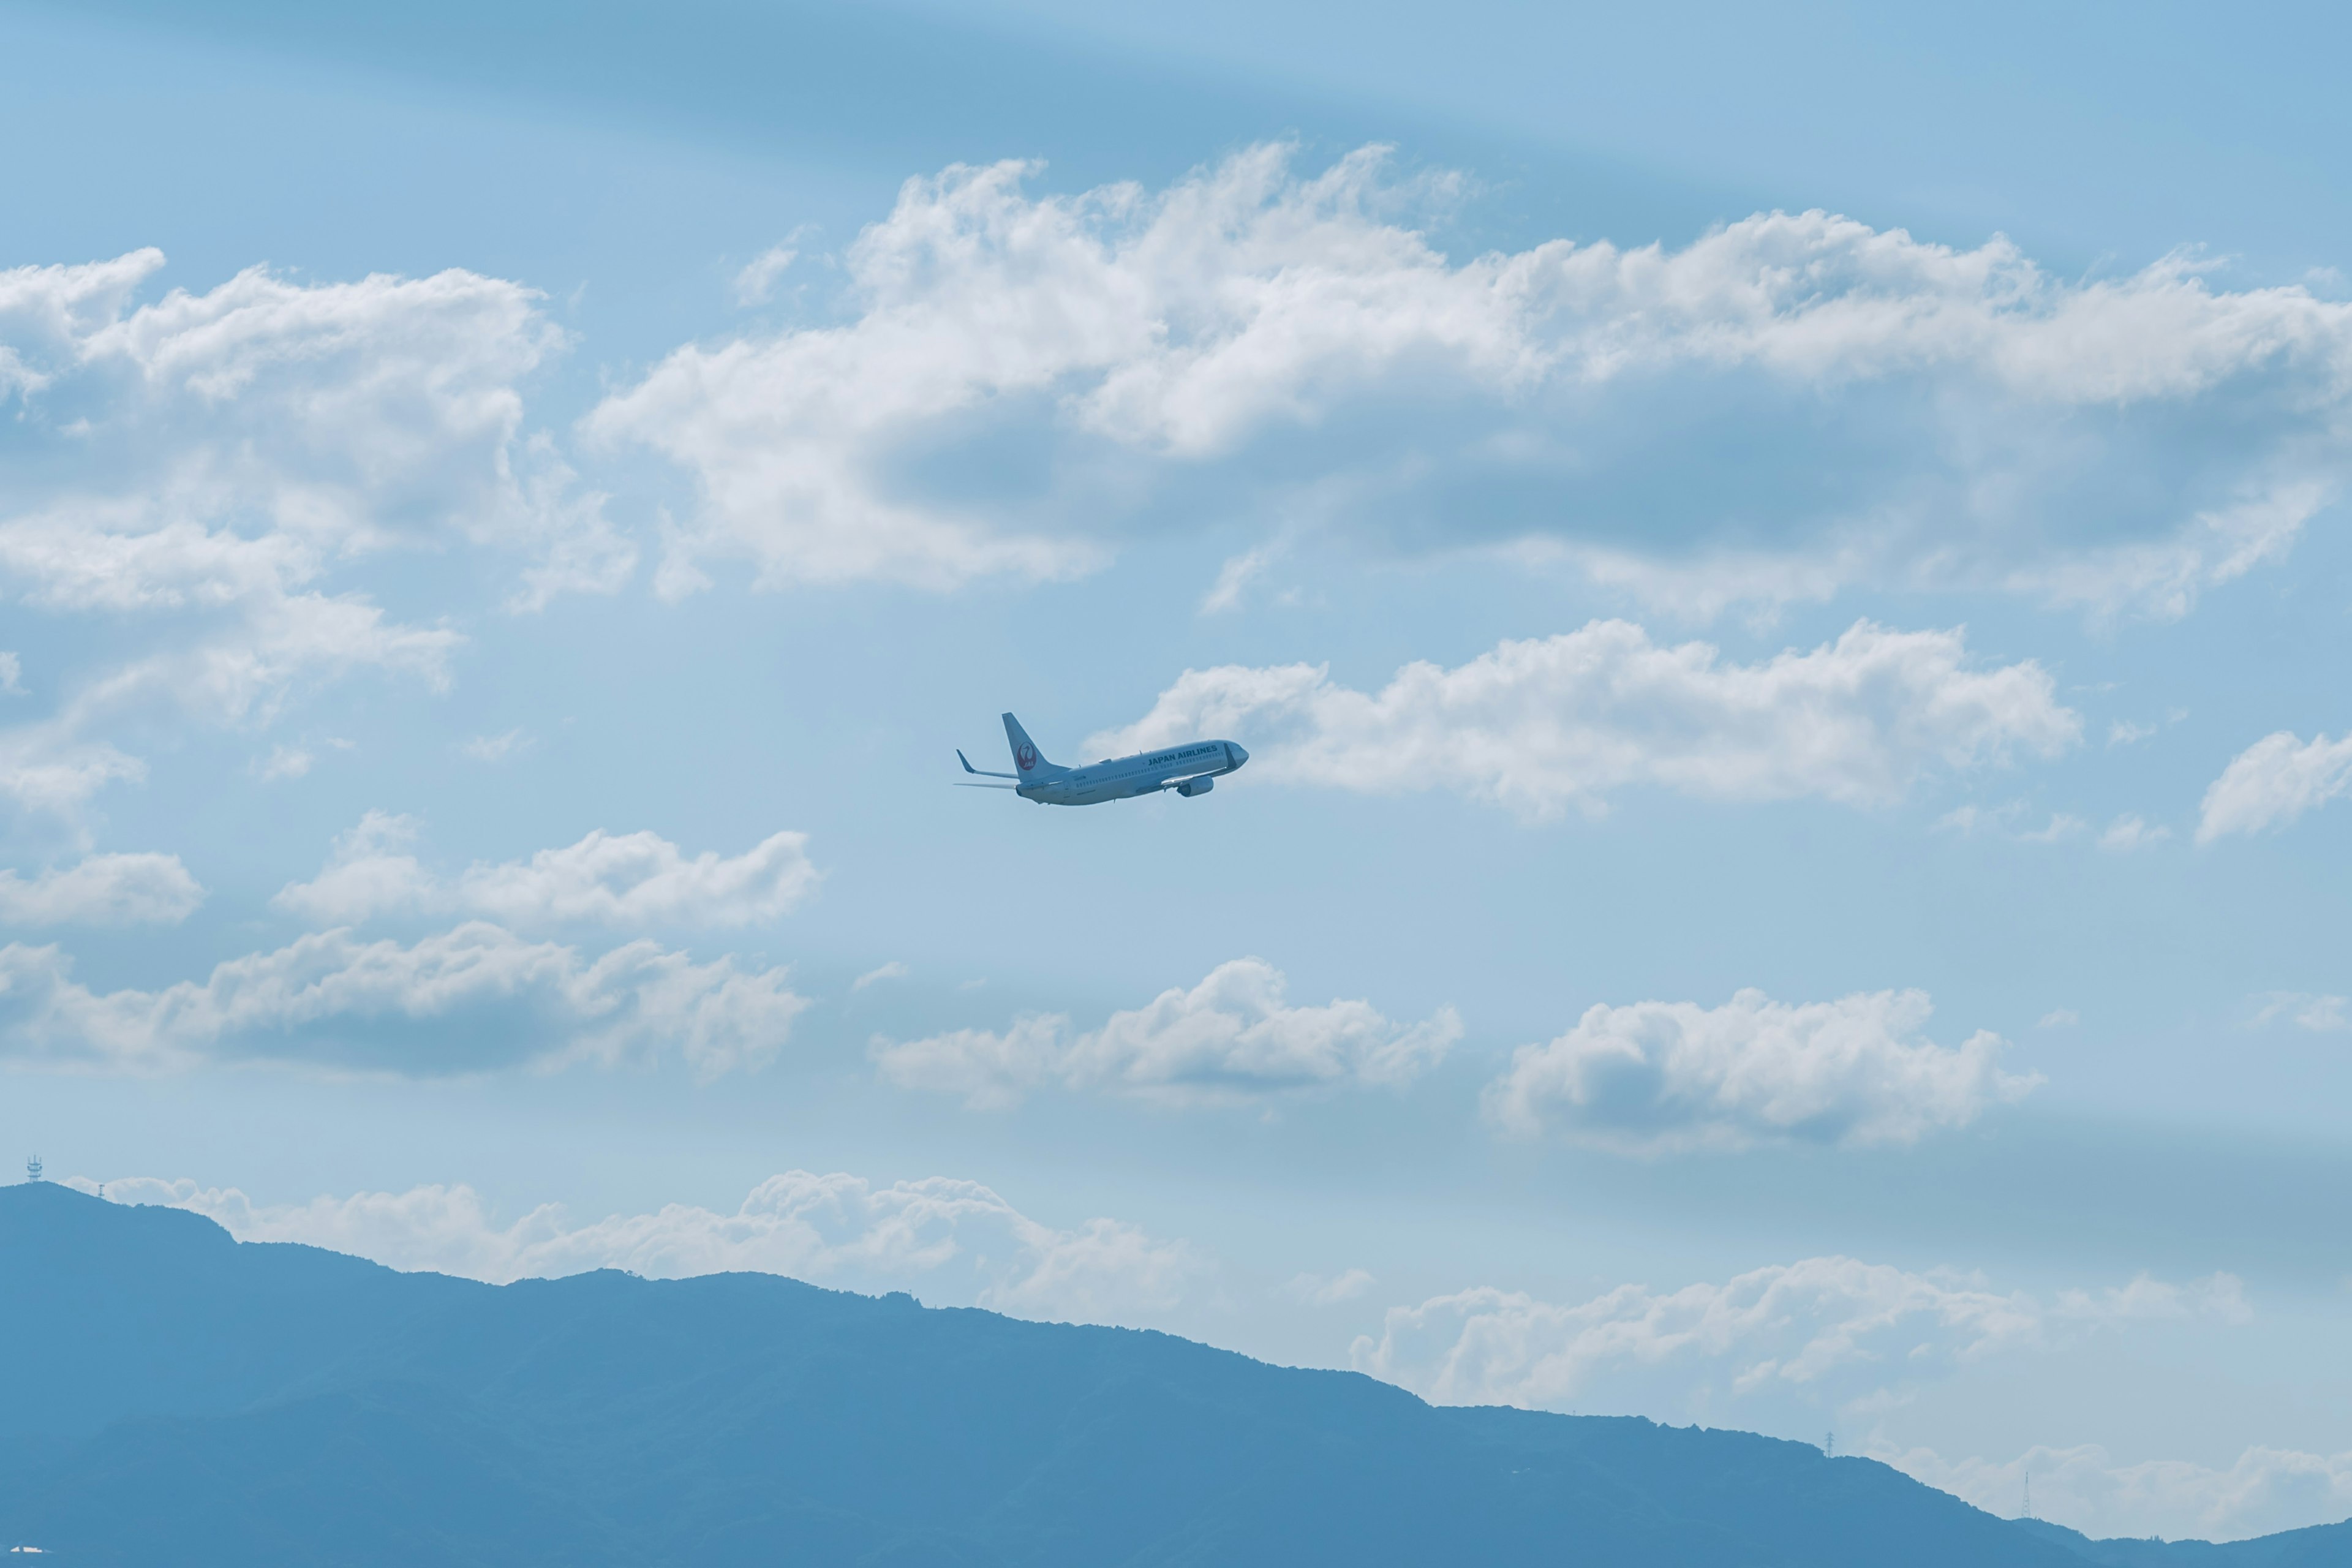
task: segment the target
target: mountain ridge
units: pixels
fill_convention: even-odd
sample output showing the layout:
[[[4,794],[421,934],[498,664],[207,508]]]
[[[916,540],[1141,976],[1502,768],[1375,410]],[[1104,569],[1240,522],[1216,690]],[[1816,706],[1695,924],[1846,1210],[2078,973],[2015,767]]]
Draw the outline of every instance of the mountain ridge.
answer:
[[[0,1398],[21,1418],[0,1457],[0,1544],[37,1543],[62,1563],[528,1564],[830,1563],[893,1565],[1423,1563],[1437,1558],[1824,1568],[1866,1564],[2279,1568],[2352,1562],[2352,1524],[2222,1545],[2104,1542],[1989,1515],[1874,1462],[1748,1434],[1491,1407],[1442,1407],[1356,1373],[1279,1367],[1152,1331],[1040,1323],[749,1273],[651,1281],[612,1270],[500,1286],[395,1270],[315,1247],[240,1242],[185,1212],[111,1205],[60,1187],[0,1188],[0,1265],[41,1287],[0,1295]]]

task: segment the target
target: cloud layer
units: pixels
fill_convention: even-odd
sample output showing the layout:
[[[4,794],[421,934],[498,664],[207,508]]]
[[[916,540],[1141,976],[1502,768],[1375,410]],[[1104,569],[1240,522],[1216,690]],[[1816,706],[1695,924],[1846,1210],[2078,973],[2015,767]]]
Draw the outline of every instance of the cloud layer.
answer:
[[[1098,1030],[1074,1036],[1063,1016],[1024,1016],[1005,1031],[961,1030],[904,1043],[877,1038],[872,1052],[884,1077],[899,1087],[961,1095],[972,1107],[1003,1107],[1049,1083],[1125,1094],[1176,1104],[1229,1102],[1298,1091],[1405,1084],[1439,1061],[1463,1031],[1450,1007],[1414,1026],[1391,1021],[1365,1001],[1336,1000],[1324,1006],[1292,1006],[1286,1002],[1286,977],[1261,959],[1246,958],[1223,963],[1192,989],[1171,988],[1140,1009],[1117,1013]]]
[[[354,828],[338,838],[327,863],[312,881],[289,884],[273,898],[274,907],[320,924],[356,924],[382,916],[463,912],[528,929],[580,921],[621,926],[737,927],[771,921],[792,910],[813,889],[820,876],[806,854],[806,834],[780,831],[738,857],[722,857],[709,851],[688,859],[676,845],[650,832],[614,835],[597,829],[570,847],[538,851],[527,861],[477,863],[451,880],[427,869],[407,848],[420,831],[415,820],[371,810]]]
[[[1711,800],[1765,800],[1811,796],[1862,805],[1895,801],[1930,769],[1992,764],[2019,752],[2053,755],[2079,739],[2080,717],[2057,702],[2051,676],[2032,660],[1981,670],[1969,668],[1961,632],[1897,632],[1862,621],[1832,643],[1752,665],[1727,664],[1708,643],[1658,646],[1641,626],[1610,620],[1541,640],[1510,641],[1453,670],[1424,662],[1407,666],[1378,694],[1334,684],[1325,668],[1304,665],[1187,670],[1136,724],[1089,738],[1088,754],[1114,755],[1204,733],[1248,742],[1257,776],[1375,793],[1446,786],[1537,818],[1573,806],[1597,814],[1614,792],[1657,786]]]
[[[1664,1292],[1627,1284],[1576,1305],[1555,1305],[1521,1293],[1484,1287],[1387,1310],[1381,1335],[1359,1337],[1350,1353],[1355,1366],[1442,1404],[1501,1404],[1538,1408],[1630,1408],[1727,1416],[1745,1407],[1745,1422],[1800,1408],[1831,1410],[2000,1352],[2060,1347],[2074,1334],[2143,1320],[2245,1321],[2248,1314],[2239,1280],[2223,1274],[2181,1287],[2141,1277],[2122,1287],[2040,1297],[1991,1289],[1980,1277],[1947,1271],[1915,1272],[1842,1257],[1819,1257]]]
[[[851,287],[842,320],[682,348],[590,416],[591,439],[661,453],[690,478],[696,497],[662,574],[670,592],[690,590],[717,559],[742,559],[765,584],[877,578],[946,586],[991,572],[1045,578],[1084,570],[1158,508],[1307,521],[1410,548],[1507,545],[1566,559],[1599,577],[1690,609],[1829,595],[1843,584],[1993,587],[2049,602],[2181,614],[2201,590],[2280,555],[2344,483],[2352,308],[2295,289],[2221,289],[2194,257],[2174,256],[2127,276],[2072,282],[2048,275],[2003,238],[1961,251],[1822,212],[1757,214],[1674,250],[1557,241],[1454,260],[1433,238],[1463,188],[1451,177],[1400,177],[1376,148],[1302,175],[1288,147],[1256,146],[1157,191],[1118,184],[1072,195],[1029,195],[1036,167],[1011,162],[915,179],[843,257]]]
[[[103,262],[0,270],[0,402],[18,432],[0,458],[0,594],[46,615],[110,617],[115,663],[44,682],[60,696],[50,717],[0,733],[0,785],[26,805],[60,809],[136,769],[100,732],[123,717],[159,709],[209,723],[263,723],[297,691],[366,668],[443,683],[460,636],[446,626],[399,624],[361,594],[333,591],[328,580],[354,562],[393,549],[464,541],[520,553],[529,563],[517,602],[533,605],[565,588],[612,588],[633,557],[552,450],[524,437],[521,384],[563,345],[529,288],[465,271],[310,286],[254,268],[208,291],[133,302],[164,264],[150,248]]]
[[[0,946],[0,1057],[56,1066],[156,1072],[211,1060],[273,1059],[356,1070],[434,1074],[583,1060],[609,1065],[679,1057],[700,1077],[761,1066],[781,1049],[806,1000],[789,990],[785,969],[740,971],[730,958],[705,964],[645,939],[592,958],[558,942],[528,941],[489,922],[471,921],[411,943],[362,940],[341,928],[220,963],[204,982],[184,981],[160,990],[91,991],[72,978],[72,961],[56,946]]]
[[[2034,1514],[2097,1538],[2124,1537],[2225,1542],[2341,1521],[2352,1513],[2352,1452],[2326,1455],[2262,1447],[2249,1447],[2227,1468],[2178,1460],[2116,1461],[2103,1446],[2086,1445],[2067,1448],[2037,1447],[2004,1464],[1974,1458],[1949,1462],[1931,1449],[1874,1447],[1870,1455],[1996,1514],[2015,1514],[2030,1475]]]
[[[1547,1044],[1522,1047],[1485,1094],[1486,1113],[1505,1131],[1526,1137],[1554,1131],[1580,1142],[1635,1152],[1738,1148],[1760,1142],[1789,1141],[1843,1145],[1908,1144],[1935,1131],[1966,1126],[1992,1105],[2019,1100],[2042,1080],[2039,1075],[2006,1075],[1996,1065],[2005,1042],[1981,1030],[1957,1047],[1939,1047],[1923,1034],[1933,1006],[1918,991],[1858,994],[1830,1003],[1788,1005],[1749,988],[1715,1009],[1690,1003],[1647,1002],[1591,1007],[1571,1030]]]
[[[545,1205],[502,1226],[472,1188],[434,1185],[279,1205],[255,1205],[242,1191],[148,1179],[110,1180],[105,1192],[112,1201],[189,1208],[216,1220],[242,1241],[298,1242],[362,1256],[401,1269],[427,1269],[500,1283],[612,1268],[665,1279],[730,1271],[771,1272],[853,1289],[916,1289],[935,1303],[971,1303],[1017,1316],[1074,1321],[1122,1321],[1171,1310],[1213,1274],[1213,1262],[1185,1242],[1156,1239],[1135,1226],[1103,1217],[1061,1230],[1029,1218],[984,1184],[940,1177],[879,1186],[854,1175],[793,1170],[761,1182],[732,1214],[684,1205],[574,1225],[559,1205]]]
[[[2197,839],[2202,845],[2233,834],[2250,835],[2292,824],[2307,811],[2352,791],[2352,734],[2333,742],[2321,734],[2306,743],[2284,730],[2263,738],[2234,758],[2204,795]]]
[[[174,854],[148,853],[90,855],[70,867],[52,868],[27,879],[13,869],[0,868],[0,926],[175,924],[186,919],[204,900],[205,891]]]

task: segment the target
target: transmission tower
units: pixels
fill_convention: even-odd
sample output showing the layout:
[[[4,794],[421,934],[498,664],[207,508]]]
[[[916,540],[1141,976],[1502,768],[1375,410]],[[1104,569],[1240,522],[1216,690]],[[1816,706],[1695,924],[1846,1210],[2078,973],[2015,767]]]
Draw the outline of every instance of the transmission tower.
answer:
[[[1822,1449],[1825,1457],[1834,1457],[1834,1434],[1832,1430],[1825,1435]]]
[[[2023,1498],[2022,1510],[2024,1518],[2031,1520],[2034,1518],[2031,1498],[2031,1475],[2029,1468],[2023,1473]]]
[[[28,1158],[26,1166],[28,1182],[38,1183],[44,1179],[44,1165],[40,1157],[37,1154]]]

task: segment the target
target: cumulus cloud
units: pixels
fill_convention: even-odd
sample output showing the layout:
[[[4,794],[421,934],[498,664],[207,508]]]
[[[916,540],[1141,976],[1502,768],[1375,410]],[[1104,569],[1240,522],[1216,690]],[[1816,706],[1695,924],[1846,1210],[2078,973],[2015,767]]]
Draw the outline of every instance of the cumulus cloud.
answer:
[[[2309,810],[2352,791],[2352,734],[2333,742],[2321,734],[2305,743],[2284,730],[2263,738],[2233,759],[2204,795],[2197,839],[2202,845],[2231,834],[2252,834],[2289,825]]]
[[[287,884],[271,900],[273,907],[320,924],[358,923],[384,913],[425,913],[443,895],[439,882],[407,848],[418,836],[422,825],[413,818],[371,809],[353,828],[337,837],[319,875],[310,881]]]
[[[763,1066],[782,1047],[806,1000],[789,990],[785,969],[739,970],[730,958],[702,964],[649,941],[632,942],[593,959],[565,944],[528,941],[489,922],[471,921],[411,943],[363,941],[341,928],[217,964],[204,982],[185,981],[157,990],[92,991],[74,979],[72,960],[57,946],[0,946],[0,1058],[58,1067],[154,1072],[215,1060],[276,1059],[343,1068],[421,1075],[584,1061],[609,1066],[679,1057],[700,1078]]]
[[[1254,776],[1368,792],[1446,786],[1537,818],[1573,806],[1597,814],[1615,791],[1649,785],[1718,801],[1816,797],[1861,805],[1895,801],[1930,769],[1995,764],[2020,752],[2053,755],[2079,739],[2080,717],[2056,701],[2052,678],[2032,660],[1986,669],[1970,668],[1961,632],[1898,632],[1861,621],[1832,643],[1751,665],[1727,663],[1704,641],[1663,647],[1628,622],[1601,621],[1545,639],[1511,640],[1453,670],[1425,662],[1406,666],[1377,694],[1334,684],[1324,666],[1187,669],[1138,723],[1089,738],[1089,753],[1111,756],[1204,733],[1240,738],[1252,747]]]
[[[1210,1259],[1185,1241],[1156,1239],[1134,1226],[1103,1217],[1064,1230],[1025,1215],[984,1184],[940,1177],[880,1186],[854,1175],[793,1170],[761,1182],[732,1214],[683,1204],[576,1225],[560,1205],[544,1205],[507,1225],[499,1224],[479,1194],[464,1184],[317,1198],[303,1205],[256,1205],[242,1191],[145,1178],[107,1182],[111,1201],[184,1207],[210,1216],[243,1241],[297,1242],[352,1253],[402,1269],[427,1269],[499,1283],[611,1268],[667,1279],[731,1271],[772,1272],[852,1289],[918,1289],[931,1301],[969,1302],[1019,1316],[1073,1321],[1117,1321],[1171,1310],[1214,1271]]]
[[[415,820],[372,809],[352,831],[340,837],[317,879],[288,885],[273,898],[274,907],[320,924],[357,924],[380,916],[465,912],[526,927],[584,921],[617,925],[738,927],[775,920],[794,908],[814,889],[820,875],[807,856],[805,833],[780,831],[738,857],[708,851],[688,859],[677,846],[651,832],[614,835],[597,829],[570,847],[539,851],[527,861],[475,864],[451,880],[430,870],[409,850],[420,829]]]
[[[252,268],[204,294],[175,289],[145,305],[133,300],[164,263],[152,248],[100,263],[0,270],[0,353],[18,368],[18,437],[0,468],[0,593],[51,612],[112,616],[122,662],[69,679],[50,741],[58,751],[127,710],[160,703],[215,723],[264,722],[297,690],[364,668],[443,682],[459,636],[445,626],[403,625],[330,580],[351,562],[389,548],[466,541],[519,552],[528,563],[519,605],[566,589],[617,587],[631,552],[543,439],[525,436],[520,384],[563,344],[529,288],[465,271],[310,286]],[[85,789],[115,774],[82,773]]]
[[[853,984],[853,990],[863,990],[871,985],[887,981],[905,978],[911,973],[909,966],[902,961],[893,960],[857,976]]]
[[[1439,1061],[1463,1031],[1451,1007],[1412,1026],[1392,1022],[1366,1002],[1337,1000],[1325,1006],[1291,1006],[1285,1001],[1286,977],[1262,960],[1245,958],[1221,964],[1192,989],[1171,988],[1139,1009],[1114,1014],[1099,1030],[1074,1036],[1063,1016],[1026,1016],[1004,1031],[961,1030],[903,1043],[877,1037],[871,1050],[884,1077],[899,1087],[961,1095],[972,1107],[1006,1107],[1047,1083],[1127,1094],[1174,1104],[1229,1102],[1306,1090],[1404,1085]]]
[[[1525,1137],[1555,1131],[1582,1142],[1633,1152],[1737,1149],[1771,1140],[1847,1145],[1909,1144],[1936,1131],[1966,1126],[1991,1106],[2020,1099],[2042,1081],[2039,1074],[2010,1075],[1997,1067],[2005,1042],[1981,1030],[1956,1047],[1940,1047],[1923,1034],[1933,1006],[1919,991],[1856,994],[1831,1003],[1788,1005],[1748,988],[1719,1007],[1662,1001],[1591,1007],[1571,1030],[1547,1044],[1524,1046],[1484,1094],[1485,1113],[1506,1131]]]
[[[2249,1447],[2225,1468],[2180,1460],[2116,1461],[2104,1447],[2036,1447],[2006,1463],[1974,1458],[1948,1461],[1930,1448],[1871,1447],[1870,1455],[1993,1513],[2016,1513],[2030,1477],[2035,1515],[2092,1536],[2227,1542],[2340,1521],[2352,1512],[2352,1452],[2326,1455],[2260,1447]]]
[[[132,607],[220,602],[305,580],[323,565],[321,552],[435,537],[451,526],[484,542],[546,544],[599,520],[555,515],[559,500],[542,489],[551,456],[523,437],[520,382],[564,345],[528,287],[455,268],[421,279],[377,274],[353,283],[299,284],[256,267],[201,295],[176,289],[151,304],[132,306],[133,294],[164,266],[152,248],[106,262],[0,272],[0,333],[49,367],[34,414],[54,399],[81,416],[72,426],[40,425],[95,456],[117,451],[131,459],[116,491],[44,493],[22,479],[9,488],[22,500],[52,502],[39,510],[14,507],[5,558],[36,601],[63,607]],[[247,515],[268,522],[259,534],[226,526]]]
[[[1663,1292],[1624,1284],[1577,1305],[1555,1305],[1523,1293],[1483,1287],[1388,1310],[1381,1335],[1357,1338],[1350,1357],[1357,1369],[1407,1387],[1436,1403],[1563,1408],[1622,1399],[1660,1401],[1697,1414],[1764,1398],[1830,1407],[1876,1393],[1892,1377],[1912,1382],[2000,1352],[2060,1347],[2076,1334],[2139,1321],[2197,1319],[2236,1324],[2250,1317],[2239,1280],[2222,1273],[2181,1287],[2142,1276],[2119,1288],[2060,1292],[2047,1300],[2025,1292],[1993,1290],[1981,1277],[1946,1270],[1915,1272],[1842,1257],[1820,1257]]]
[[[1461,190],[1449,177],[1400,177],[1376,148],[1303,175],[1289,147],[1258,146],[1153,191],[1123,183],[1072,195],[1030,195],[1035,165],[957,166],[906,184],[894,208],[846,250],[846,309],[838,321],[681,348],[589,416],[592,437],[664,454],[693,481],[662,577],[672,593],[707,581],[706,562],[740,558],[764,584],[876,577],[945,587],[990,572],[1045,578],[1087,569],[1125,529],[1213,494],[1220,514],[1304,520],[1415,549],[1486,545],[1565,560],[1605,582],[1703,613],[1736,601],[1827,596],[1845,584],[1995,588],[2049,602],[2179,615],[2201,591],[2280,556],[2344,482],[2352,308],[2294,288],[2227,289],[2185,254],[2118,278],[2074,282],[2047,274],[2005,238],[1961,250],[1822,212],[1757,214],[1675,249],[1557,241],[1455,260],[1430,237]]]
[[[0,731],[0,795],[26,808],[66,815],[109,783],[141,781],[146,775],[146,763],[107,742],[81,734],[74,723],[50,721]]]
[[[193,913],[205,898],[205,891],[174,854],[147,852],[90,855],[71,867],[49,868],[27,879],[14,869],[0,869],[0,924],[21,926],[84,925],[176,924]]]

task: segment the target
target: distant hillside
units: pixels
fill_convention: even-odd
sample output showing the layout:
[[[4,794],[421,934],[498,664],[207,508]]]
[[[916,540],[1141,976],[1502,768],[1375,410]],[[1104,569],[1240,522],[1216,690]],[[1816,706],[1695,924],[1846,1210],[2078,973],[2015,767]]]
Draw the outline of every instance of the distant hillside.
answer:
[[[978,1565],[1640,1564],[1643,1568],[2080,1568],[2089,1563],[2272,1568],[2352,1563],[2352,1525],[2219,1547],[2106,1542],[1996,1519],[1875,1463],[1748,1435],[1498,1409],[1440,1408],[1358,1374],[1277,1368],[1154,1332],[1049,1325],[829,1291],[768,1275],[654,1282],[609,1272],[499,1288],[393,1270],[310,1247],[238,1244],[198,1215],[109,1205],[52,1184],[0,1190],[0,1545],[37,1544],[61,1565]]]
[[[2166,1542],[2149,1540],[2092,1540],[2074,1531],[2042,1521],[2020,1521],[2017,1528],[2068,1548],[2079,1558],[2106,1568],[2294,1568],[2352,1562],[2352,1522],[2285,1531],[2259,1539],[2223,1544],[2192,1542]]]

